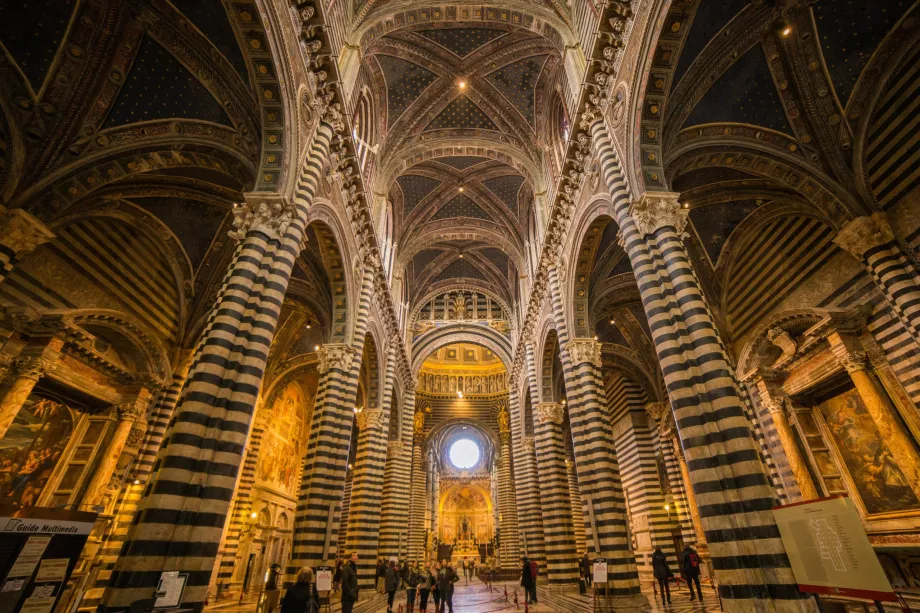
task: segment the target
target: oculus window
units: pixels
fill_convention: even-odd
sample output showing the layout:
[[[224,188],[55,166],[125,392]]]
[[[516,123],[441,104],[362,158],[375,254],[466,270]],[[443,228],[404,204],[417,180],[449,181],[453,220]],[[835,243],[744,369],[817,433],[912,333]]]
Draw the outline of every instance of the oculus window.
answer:
[[[481,453],[479,445],[472,440],[464,438],[458,440],[451,444],[448,454],[451,464],[456,468],[462,470],[467,470],[477,465],[480,461]]]

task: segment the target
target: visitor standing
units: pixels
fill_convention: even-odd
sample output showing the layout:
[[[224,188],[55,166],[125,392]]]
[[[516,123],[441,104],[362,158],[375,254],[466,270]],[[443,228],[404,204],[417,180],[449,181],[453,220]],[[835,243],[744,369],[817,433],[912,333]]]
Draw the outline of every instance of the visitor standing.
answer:
[[[414,613],[417,588],[422,579],[417,564],[413,561],[408,562],[408,569],[404,580],[406,585],[406,613]]]
[[[384,593],[384,576],[386,571],[387,565],[385,558],[380,558],[378,561],[376,569],[377,569],[377,590],[380,594]]]
[[[431,594],[434,600],[436,613],[440,613],[441,609],[441,599],[442,597],[439,585],[439,577],[441,569],[442,568],[440,563],[435,563],[432,570],[433,586]]]
[[[580,562],[581,571],[584,578],[585,582],[586,589],[590,589],[592,580],[592,565],[587,552],[585,552]]]
[[[281,567],[278,563],[271,564],[264,590],[265,594],[265,602],[263,610],[266,613],[272,613],[278,607],[280,600],[280,591],[279,578]]]
[[[343,559],[337,559],[335,564],[335,568],[333,576],[333,591],[340,591],[341,587],[341,576],[343,564]]]
[[[531,558],[530,562],[530,566],[532,577],[531,599],[531,603],[536,604],[537,602],[537,585],[539,570],[537,562]]]
[[[289,588],[286,592],[281,604],[281,613],[319,613],[319,595],[314,584],[313,570],[308,567],[304,567],[299,571],[295,585]]]
[[[671,603],[669,584],[670,578],[674,575],[669,567],[666,556],[660,547],[657,546],[652,556],[652,563],[653,573],[658,582],[663,602]]]
[[[400,572],[398,566],[398,562],[396,558],[392,558],[389,563],[384,572],[384,589],[387,595],[387,613],[393,613],[392,609],[395,597],[395,593],[399,586],[400,582]]]
[[[534,580],[529,558],[525,555],[522,559],[521,578],[520,584],[524,592],[525,600],[526,603],[532,603],[531,596],[534,590]]]
[[[352,613],[355,601],[357,601],[359,591],[356,564],[357,566],[358,557],[357,553],[352,553],[349,561],[343,565],[342,574],[342,591],[341,602],[342,606],[341,613]]]
[[[427,608],[429,596],[434,582],[434,577],[432,576],[430,563],[425,563],[420,569],[419,575],[418,594],[419,609],[420,613],[427,613]]]
[[[701,572],[700,565],[701,560],[697,552],[687,544],[682,555],[682,570],[689,589],[691,597],[691,601],[695,600],[693,585],[696,584],[696,592],[702,602],[703,598],[700,583],[700,576]]]
[[[448,561],[441,569],[438,576],[438,587],[441,594],[441,604],[440,613],[453,613],[453,607],[452,598],[454,589],[454,585],[459,579],[459,575]]]

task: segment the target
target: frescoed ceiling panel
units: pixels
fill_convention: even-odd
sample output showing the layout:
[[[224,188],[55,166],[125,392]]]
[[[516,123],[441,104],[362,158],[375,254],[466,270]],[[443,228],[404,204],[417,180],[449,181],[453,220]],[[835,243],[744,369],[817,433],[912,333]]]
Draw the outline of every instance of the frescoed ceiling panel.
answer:
[[[223,108],[204,86],[171,54],[148,36],[145,36],[126,80],[104,124],[103,128],[112,128],[138,122],[171,118],[198,119],[233,127]]]
[[[793,133],[790,127],[767,65],[762,48],[758,45],[754,47],[732,65],[713,85],[694,108],[684,124],[684,128],[708,123],[727,122],[745,123],[768,128],[789,134]]]
[[[248,69],[246,63],[222,1],[182,0],[170,0],[174,5],[207,37],[235,69],[245,84],[249,85]]]
[[[394,56],[381,54],[376,57],[383,73],[387,88],[387,122],[391,127],[413,102],[437,79],[437,75],[416,64]]]
[[[423,30],[418,33],[447,49],[459,57],[465,57],[477,49],[505,34],[502,30],[479,28],[446,28],[434,30]]]
[[[0,42],[10,54],[29,82],[33,91],[38,92],[42,85],[65,34],[77,0],[28,0],[30,1],[6,2],[0,10]]]
[[[822,52],[839,99],[845,105],[860,74],[877,46],[911,5],[910,0],[836,0],[832,2],[823,1],[812,4],[812,9],[817,26]]]
[[[694,208],[689,211],[689,217],[713,265],[715,265],[724,245],[735,228],[749,215],[759,207],[758,203],[754,200],[743,200],[710,205]]]
[[[482,110],[465,95],[461,95],[456,98],[436,117],[426,126],[426,131],[451,128],[468,129],[499,130],[486,113]]]
[[[498,69],[487,76],[488,81],[517,109],[532,127],[535,125],[535,87],[548,56],[536,56],[521,60]]]
[[[171,229],[181,243],[190,260],[193,271],[197,270],[220,227],[230,210],[193,200],[164,197],[131,199],[134,203],[150,212]]]
[[[404,175],[397,178],[399,186],[403,193],[404,216],[410,214],[420,202],[442,183],[437,180],[417,175]]]

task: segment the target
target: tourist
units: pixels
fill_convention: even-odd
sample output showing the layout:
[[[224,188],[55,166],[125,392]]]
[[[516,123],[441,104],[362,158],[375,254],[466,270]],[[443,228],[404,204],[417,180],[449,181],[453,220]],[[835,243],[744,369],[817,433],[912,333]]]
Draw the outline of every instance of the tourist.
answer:
[[[471,580],[475,579],[475,573],[476,565],[475,558],[470,558],[468,562],[469,579]]]
[[[268,577],[264,589],[265,595],[265,599],[263,611],[266,613],[272,613],[278,606],[280,599],[280,591],[279,578],[281,567],[279,564],[275,563],[270,566]]]
[[[526,603],[532,603],[531,596],[534,591],[534,579],[529,558],[525,555],[522,559],[521,578],[520,584],[523,589]]]
[[[584,578],[585,584],[586,589],[590,589],[592,580],[592,565],[587,552],[585,552],[580,562],[580,566],[582,574]]]
[[[450,563],[448,561],[440,570],[438,576],[438,586],[441,596],[441,603],[439,613],[445,613],[445,604],[447,609],[447,613],[453,613],[453,607],[452,598],[454,589],[454,585],[460,578]]]
[[[333,591],[338,592],[341,588],[341,578],[343,563],[343,559],[337,559],[335,565],[333,577]]]
[[[313,576],[313,570],[308,567],[304,567],[298,573],[296,583],[286,591],[285,595],[281,603],[281,613],[318,613],[320,608],[319,605],[319,595],[316,589]]]
[[[431,573],[433,586],[431,593],[434,600],[436,613],[440,613],[441,609],[441,593],[438,580],[441,568],[441,563],[434,563]]]
[[[652,556],[652,563],[653,573],[658,582],[662,598],[662,603],[666,600],[669,605],[671,601],[669,586],[669,581],[673,574],[669,567],[666,556],[660,547],[657,546]]]
[[[379,558],[376,568],[377,580],[377,590],[380,594],[384,593],[384,577],[387,566],[386,560],[383,558]]]
[[[356,567],[358,559],[357,553],[352,553],[350,560],[344,564],[342,571],[342,580],[341,613],[352,613],[355,601],[357,601],[359,588],[358,587],[357,569]]]
[[[693,586],[694,582],[696,586],[696,592],[702,602],[703,598],[700,583],[700,576],[701,572],[700,565],[700,558],[697,552],[691,547],[688,544],[683,551],[682,556],[682,571],[690,591],[691,601],[695,600]]]
[[[414,613],[414,611],[417,588],[422,579],[417,564],[413,561],[407,563],[407,571],[404,579],[406,586],[406,613]]]
[[[427,613],[427,606],[430,592],[435,581],[431,571],[431,563],[426,563],[420,571],[419,576],[418,592],[419,598],[419,609],[420,613]]]
[[[400,581],[400,574],[396,557],[390,559],[389,565],[385,568],[384,575],[384,589],[387,595],[387,613],[393,613],[392,609],[396,591],[399,587]]]

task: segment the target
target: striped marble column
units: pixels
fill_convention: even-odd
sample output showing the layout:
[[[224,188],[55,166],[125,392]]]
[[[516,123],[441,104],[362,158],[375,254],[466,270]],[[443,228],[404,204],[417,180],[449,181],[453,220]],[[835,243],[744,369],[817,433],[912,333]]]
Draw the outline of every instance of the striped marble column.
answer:
[[[293,204],[273,195],[252,194],[237,210],[232,236],[240,240],[209,325],[197,347],[185,388],[176,408],[171,427],[159,453],[137,515],[100,606],[100,610],[125,610],[136,600],[149,597],[158,584],[161,571],[178,571],[188,575],[180,606],[197,611],[202,608],[240,468],[265,365],[294,262],[299,255],[304,241],[309,207],[318,185],[334,132],[332,124],[320,122],[300,176]]]
[[[575,465],[574,461],[567,457],[566,460],[566,471],[573,524],[575,547],[576,552],[579,556],[587,550],[586,529],[587,524],[583,507],[581,494],[577,478]]]
[[[376,568],[374,562],[377,558],[381,511],[380,507],[387,448],[387,428],[389,421],[389,409],[366,408],[355,416],[358,433],[357,451],[353,476],[346,549],[350,552],[357,552],[359,557],[358,573],[359,587],[363,589],[373,589],[376,578]]]
[[[306,566],[312,567],[331,564],[338,553],[339,537],[338,530],[350,445],[361,358],[374,284],[373,272],[369,269],[361,271],[361,292],[357,300],[352,344],[326,344],[319,352],[319,370],[321,378],[318,386],[303,469],[299,500],[295,513],[294,540],[290,566],[286,570],[286,582],[293,583],[300,568]],[[359,560],[359,571],[375,560]]]
[[[749,424],[741,398],[679,236],[686,222],[675,198],[649,195],[632,207],[624,175],[603,124],[598,120],[590,128],[602,175],[612,198],[615,217],[620,229],[621,241],[630,259],[664,375],[681,440],[686,454],[690,480],[699,506],[702,524],[709,544],[725,611],[749,611],[766,607],[776,611],[814,611],[814,605],[799,592],[771,512],[776,498]]]
[[[573,587],[578,582],[577,556],[566,466],[565,442],[563,437],[564,405],[552,402],[545,402],[534,406],[535,446],[546,552],[546,574],[550,588],[562,590]]]
[[[0,204],[0,282],[1,284],[13,269],[20,258],[29,253],[39,246],[52,240],[55,236],[40,220],[22,209],[9,210]]]
[[[497,487],[498,491],[498,503],[500,538],[500,555],[499,562],[501,568],[513,568],[519,564],[521,554],[518,531],[518,518],[515,503],[515,487],[512,467],[511,430],[504,430],[499,433],[499,457]]]
[[[920,341],[920,275],[908,256],[904,252],[895,238],[885,213],[877,212],[869,216],[858,217],[849,222],[832,241],[859,260],[867,270],[884,296],[892,310],[910,332],[915,341]]]
[[[541,510],[541,487],[537,467],[533,432],[526,432],[525,425],[524,406],[516,388],[509,389],[509,403],[511,411],[511,421],[513,464],[516,478],[516,490],[518,510],[519,531],[522,553],[535,560],[542,569],[546,569],[546,547],[543,518]],[[534,358],[534,346],[529,342],[525,344],[526,367],[522,375],[526,380],[530,397],[534,402],[538,402],[539,397]]]
[[[411,461],[411,483],[409,501],[409,516],[408,547],[407,558],[415,560],[423,560],[426,546],[425,507],[428,481],[427,480],[428,473],[426,459],[424,451],[424,434],[417,429],[413,438]]]
[[[410,416],[415,404],[415,385],[407,385],[404,392],[400,415],[400,439],[388,441],[387,457],[385,470],[381,514],[380,543],[380,556],[388,558],[395,556],[402,557],[405,551],[409,528],[409,500],[416,486],[412,480],[412,445],[404,442],[412,440],[412,421]]]

